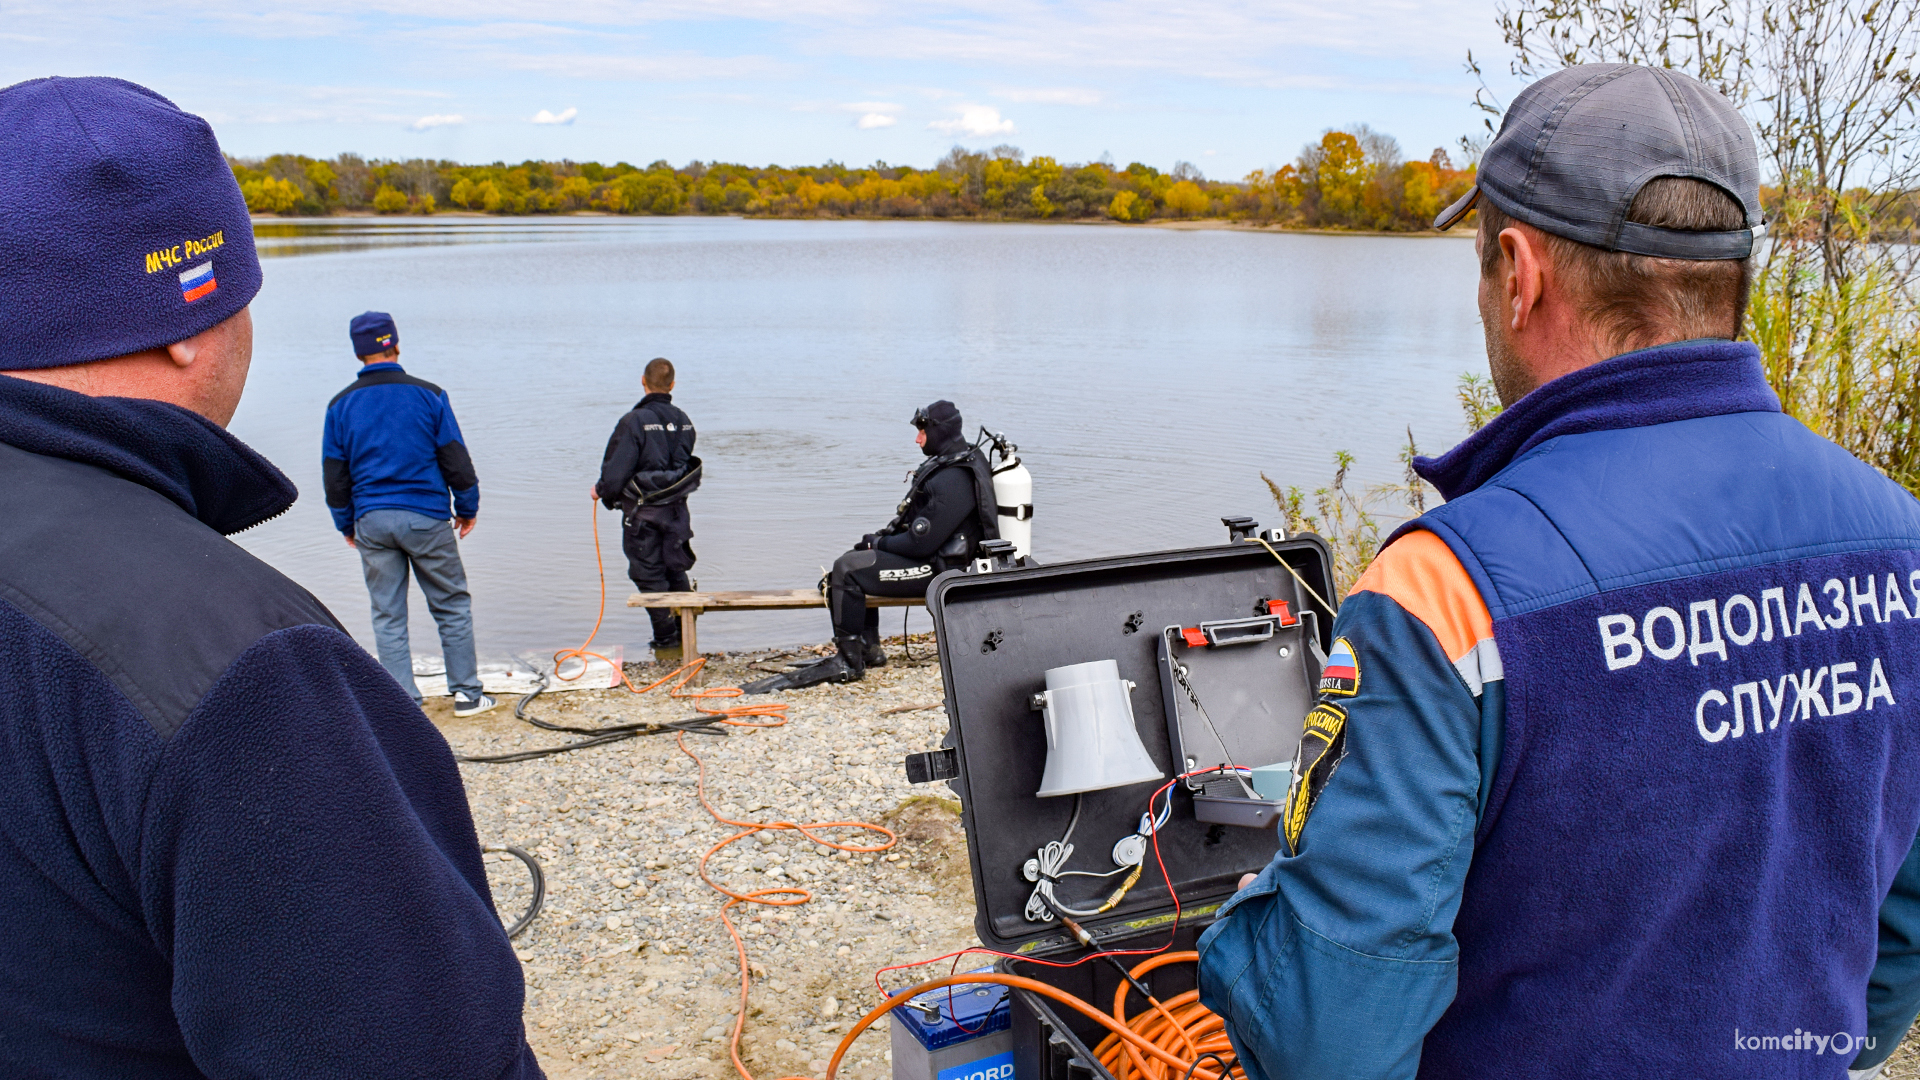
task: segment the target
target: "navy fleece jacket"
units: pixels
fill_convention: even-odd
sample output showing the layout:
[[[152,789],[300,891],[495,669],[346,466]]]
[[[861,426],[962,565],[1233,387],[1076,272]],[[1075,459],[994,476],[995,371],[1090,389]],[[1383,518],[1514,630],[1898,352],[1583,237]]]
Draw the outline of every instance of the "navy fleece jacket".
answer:
[[[467,1077],[506,1080],[541,1077],[522,1030],[523,977],[493,907],[461,781],[448,745],[402,691],[307,592],[223,538],[286,510],[296,493],[281,473],[225,432],[190,412],[151,401],[93,398],[0,376],[0,906],[12,923],[0,940],[0,1076],[81,1078]]]
[[[407,374],[396,361],[365,364],[354,383],[334,397],[326,411],[323,439],[323,474],[327,504],[337,529],[351,537],[357,518],[374,509],[398,508],[445,520],[451,491],[454,517],[471,518],[478,514],[479,492],[477,476],[445,390]]]

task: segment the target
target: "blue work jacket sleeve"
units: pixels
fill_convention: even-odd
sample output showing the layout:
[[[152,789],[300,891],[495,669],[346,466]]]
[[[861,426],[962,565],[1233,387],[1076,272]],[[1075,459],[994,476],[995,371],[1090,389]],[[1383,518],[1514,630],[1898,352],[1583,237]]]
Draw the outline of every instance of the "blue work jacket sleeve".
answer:
[[[1424,1037],[1454,999],[1459,949],[1452,931],[1473,849],[1485,775],[1492,773],[1503,694],[1486,611],[1461,570],[1456,581],[1416,583],[1413,604],[1426,618],[1410,613],[1391,588],[1376,592],[1365,578],[1340,611],[1320,700],[1344,716],[1344,747],[1298,834],[1298,852],[1291,854],[1283,822],[1281,853],[1226,905],[1199,942],[1201,1000],[1221,1016],[1251,1080],[1324,1080],[1414,1077]],[[1479,607],[1471,621],[1439,610],[1449,603]],[[1298,779],[1289,802],[1305,796]],[[1338,673],[1349,663],[1353,674],[1347,682]]]
[[[1862,1051],[1851,1067],[1865,1070],[1886,1061],[1920,1014],[1920,841],[1908,853],[1879,912],[1878,957],[1867,986],[1868,1036],[1874,1039],[1874,1048]]]
[[[342,533],[351,536],[356,518],[353,505],[353,480],[350,467],[350,451],[347,445],[347,434],[336,404],[326,411],[323,435],[323,484],[326,503],[336,529]]]
[[[448,398],[443,392],[439,398],[439,413],[435,440],[437,461],[453,499],[454,513],[457,518],[471,518],[477,515],[479,504],[479,493],[477,475]]]

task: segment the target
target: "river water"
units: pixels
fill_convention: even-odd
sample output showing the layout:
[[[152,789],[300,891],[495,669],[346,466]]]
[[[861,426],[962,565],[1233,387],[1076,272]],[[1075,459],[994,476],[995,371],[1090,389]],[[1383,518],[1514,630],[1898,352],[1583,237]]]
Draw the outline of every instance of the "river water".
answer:
[[[1356,486],[1394,479],[1407,428],[1430,454],[1464,435],[1453,384],[1485,366],[1468,238],[1400,238],[1085,226],[700,218],[571,219],[358,219],[260,225],[267,284],[255,302],[255,366],[232,430],[287,471],[304,493],[292,511],[235,539],[316,593],[364,644],[373,644],[358,559],[331,528],[321,488],[320,445],[325,404],[355,376],[346,323],[366,308],[394,314],[407,370],[448,389],[482,482],[480,524],[463,546],[483,660],[530,656],[577,644],[593,626],[598,598],[591,528],[598,527],[609,584],[609,613],[599,641],[645,657],[646,614],[630,608],[616,514],[592,509],[587,495],[613,423],[638,400],[644,361],[664,354],[680,371],[674,400],[695,419],[707,480],[691,502],[701,589],[810,587],[839,552],[889,518],[919,457],[908,420],[916,407],[944,396],[959,404],[971,432],[983,423],[1015,440],[1035,479],[1034,554],[1045,561],[1216,543],[1226,514],[1280,521],[1260,474],[1310,490],[1328,482],[1334,449],[1354,452]],[[823,611],[711,614],[700,621],[703,647],[732,648],[826,640]],[[415,653],[440,651],[418,592],[412,600]]]

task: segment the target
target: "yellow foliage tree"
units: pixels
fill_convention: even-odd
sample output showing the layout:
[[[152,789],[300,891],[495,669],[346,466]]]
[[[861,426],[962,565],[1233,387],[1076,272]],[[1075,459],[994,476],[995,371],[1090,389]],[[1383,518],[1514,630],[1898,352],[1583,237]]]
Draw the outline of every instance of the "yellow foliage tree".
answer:
[[[1174,184],[1167,192],[1164,199],[1166,205],[1183,216],[1197,216],[1205,214],[1209,206],[1209,201],[1205,193],[1191,180],[1181,180]]]
[[[415,208],[419,214],[432,214],[436,212],[437,205],[435,197],[431,194],[423,194],[418,197]]]
[[[462,177],[453,184],[449,194],[450,201],[456,205],[470,209],[476,206],[475,186],[468,178]]]
[[[492,180],[488,180],[481,183],[474,192],[474,196],[483,211],[489,213],[497,213],[501,211],[504,200],[503,194]]]
[[[1133,191],[1119,191],[1111,201],[1107,209],[1108,216],[1114,220],[1124,222],[1133,220],[1133,213],[1135,205],[1138,201],[1138,197]]]
[[[592,183],[582,176],[574,176],[568,178],[560,184],[557,193],[559,201],[566,209],[576,210],[586,207],[592,195]]]
[[[837,212],[844,212],[848,210],[852,201],[852,194],[841,183],[835,182],[818,187],[818,203]]]
[[[337,177],[333,169],[325,161],[313,161],[305,165],[303,172],[309,182],[313,187],[320,200],[324,202],[334,197],[333,185]]]
[[[1431,162],[1409,162],[1402,167],[1403,183],[1403,193],[1402,206],[1405,213],[1417,221],[1427,221],[1437,216],[1443,205],[1439,191],[1439,169]]]
[[[285,213],[293,209],[301,200],[301,190],[289,181],[272,177],[267,177],[251,181],[242,185],[242,194],[251,213]]]
[[[1315,179],[1315,184],[1325,216],[1341,221],[1350,221],[1359,210],[1368,173],[1364,152],[1357,138],[1348,132],[1330,131],[1321,140],[1322,155]]]
[[[372,201],[373,210],[381,214],[394,214],[404,212],[408,207],[407,197],[390,185],[381,184],[375,194]]]

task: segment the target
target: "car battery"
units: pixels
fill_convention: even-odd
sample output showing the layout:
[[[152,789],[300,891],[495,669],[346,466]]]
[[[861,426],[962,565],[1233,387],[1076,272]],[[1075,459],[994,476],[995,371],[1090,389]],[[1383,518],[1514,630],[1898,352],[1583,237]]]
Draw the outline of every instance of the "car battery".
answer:
[[[1261,870],[1279,850],[1276,822],[1285,794],[1275,783],[1295,754],[1329,649],[1333,613],[1320,599],[1333,595],[1330,553],[1324,541],[1310,534],[1262,534],[1245,518],[1227,520],[1230,542],[1220,546],[1022,567],[995,556],[936,578],[928,587],[951,729],[943,746],[907,759],[914,782],[947,781],[962,802],[981,943],[1009,955],[996,969],[1046,982],[1108,1012],[1123,978],[1116,966],[1101,959],[1066,967],[1090,952],[1057,916],[1070,914],[1100,950],[1139,950],[1116,959],[1130,968],[1152,951],[1189,951],[1244,874]],[[1011,989],[1010,1032],[1016,1080],[1113,1080],[1094,1052],[1108,1030],[1074,1010],[1028,990]],[[1150,971],[1141,981],[1161,1001],[1195,987],[1195,965],[1179,962]],[[1128,1016],[1148,1007],[1136,991],[1128,991]],[[1067,682],[1102,681],[1092,692]]]
[[[1014,1077],[1009,991],[1004,985],[961,985],[927,992],[892,1010],[890,1017],[893,1080],[1010,1080]]]

